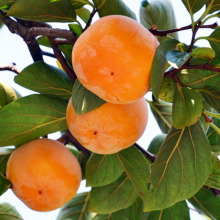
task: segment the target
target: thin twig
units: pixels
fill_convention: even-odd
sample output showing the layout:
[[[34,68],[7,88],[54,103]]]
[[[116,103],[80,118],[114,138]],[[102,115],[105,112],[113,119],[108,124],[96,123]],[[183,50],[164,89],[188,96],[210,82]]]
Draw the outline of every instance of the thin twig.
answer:
[[[13,62],[12,64],[0,66],[0,71],[2,71],[6,70],[11,71],[17,74],[19,74],[20,73],[15,66],[15,65]]]
[[[139,145],[136,143],[133,145],[137,147],[136,148],[140,150],[143,154],[149,158],[151,162],[154,162],[156,158],[157,157],[144,149]]]
[[[174,68],[164,73],[164,77],[172,77],[178,72],[184,69],[193,69],[208,70],[215,72],[220,72],[220,68],[216,68],[210,64],[206,63],[208,64],[194,65],[183,65],[181,68],[175,69]]]
[[[47,56],[54,58],[56,58],[54,54],[46,51],[42,51],[42,55]]]
[[[167,30],[159,30],[155,28],[155,26],[152,28],[148,30],[154,35],[157,36],[162,36],[160,37],[166,36],[171,33],[173,33],[186,30],[192,29],[192,25],[188,25],[180,28],[176,28]],[[210,28],[212,29],[218,26],[217,22],[214,23],[209,25],[205,25],[199,27],[201,28]]]
[[[58,140],[60,142],[64,144],[66,144],[70,142],[71,143],[80,151],[84,154],[86,155],[90,155],[92,153],[89,151],[80,144],[70,132],[68,129]]]
[[[98,9],[94,9],[90,15],[90,16],[88,20],[84,29],[83,28],[83,32],[90,26],[93,18],[96,13],[97,11],[98,13]]]
[[[75,74],[71,67],[68,64],[62,53],[59,49],[57,45],[55,44],[54,39],[53,37],[49,37],[50,42],[54,52],[56,58],[57,58],[61,65],[64,70],[72,81],[75,82],[76,78]]]

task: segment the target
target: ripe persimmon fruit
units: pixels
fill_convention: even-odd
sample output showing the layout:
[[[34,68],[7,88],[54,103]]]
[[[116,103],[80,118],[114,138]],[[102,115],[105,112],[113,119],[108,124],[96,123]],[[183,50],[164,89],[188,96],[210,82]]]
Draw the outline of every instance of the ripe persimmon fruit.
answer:
[[[7,163],[6,176],[12,183],[12,189],[16,196],[30,208],[37,211],[50,211],[61,207],[74,197],[77,191],[81,181],[81,169],[78,161],[74,155],[61,143],[57,141],[44,138],[40,139],[37,139],[24,144],[16,149],[11,155]]]
[[[124,149],[130,146],[136,142],[142,135],[146,127],[148,118],[148,112],[146,100],[143,97],[133,102],[126,104],[115,104],[107,102],[94,110],[83,114],[76,114],[71,100],[68,103],[66,116],[67,122],[68,127],[73,136],[77,139],[80,144],[89,150],[95,153],[102,154],[112,154]]]
[[[72,64],[77,77],[86,88],[108,102],[120,104],[128,103],[138,99],[145,95],[150,90],[150,76],[153,58],[159,43],[155,36],[144,27],[136,21],[128,17],[120,15],[110,15],[101,18],[98,20],[82,33],[75,43],[72,53]]]

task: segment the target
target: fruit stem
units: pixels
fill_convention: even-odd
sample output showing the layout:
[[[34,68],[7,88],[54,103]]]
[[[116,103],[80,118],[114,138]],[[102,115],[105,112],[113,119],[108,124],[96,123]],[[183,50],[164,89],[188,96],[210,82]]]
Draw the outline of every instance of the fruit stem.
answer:
[[[151,162],[154,162],[156,158],[156,156],[152,154],[148,151],[147,151],[141,147],[141,146],[136,143],[135,142],[134,146],[141,151],[144,155],[148,157],[148,160],[149,158]]]

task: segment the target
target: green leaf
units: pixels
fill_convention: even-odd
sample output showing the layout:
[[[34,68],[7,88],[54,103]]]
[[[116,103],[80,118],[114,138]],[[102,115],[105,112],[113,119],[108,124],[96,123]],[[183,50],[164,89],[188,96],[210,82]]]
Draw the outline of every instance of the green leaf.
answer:
[[[8,85],[4,84],[0,82],[0,110],[6,105],[10,103],[18,98],[16,93],[14,89]]]
[[[187,127],[181,130],[177,130],[173,128],[167,136],[164,143],[160,149],[155,161],[152,166],[152,171],[149,179],[150,187],[148,197],[145,203],[145,207],[144,211],[153,211],[167,208],[182,200],[187,199],[194,195],[204,184],[208,178],[210,172],[211,152],[208,140],[200,123],[199,122],[189,127]]]
[[[140,14],[140,23],[148,29],[153,28],[151,27],[156,26],[158,30],[165,30],[172,29],[176,28],[176,21],[174,11],[172,5],[169,1],[165,0],[153,0],[155,1],[150,1],[147,5],[140,7],[139,16]],[[174,34],[170,34],[170,36],[177,39],[178,37],[177,33],[172,33]],[[159,39],[161,42],[160,38]]]
[[[212,33],[207,39],[209,42],[214,51],[218,54],[220,54],[220,27],[216,28],[218,29],[214,29],[216,30],[212,32]]]
[[[220,113],[220,90],[216,90],[211,88],[207,88],[199,90],[204,98],[208,104],[218,112]]]
[[[115,182],[105,186],[99,187],[93,187],[90,194],[89,211],[101,214],[106,214],[114,212],[128,207],[134,203],[138,196],[138,193],[134,186],[127,175],[126,174],[122,174],[120,178],[116,181]]]
[[[11,149],[5,148],[1,148],[0,151],[0,195],[1,195],[5,192],[6,192],[9,187],[11,187],[11,185],[10,181],[6,179],[5,174],[6,176],[6,170],[7,162],[13,150]]]
[[[74,84],[72,94],[72,101],[75,111],[77,114],[81,114],[86,113],[95,109],[99,107],[106,102],[93,93],[88,90],[82,85],[78,79],[77,79]]]
[[[0,195],[4,194],[11,186],[11,182],[1,173],[0,174]],[[1,218],[1,214],[0,212],[0,216]]]
[[[103,186],[111,183],[115,181],[120,177],[123,172],[123,169],[118,158],[116,154],[104,155],[96,154],[92,154],[86,166],[86,176],[87,186],[91,186],[96,187]]]
[[[149,152],[156,155],[159,151],[159,150],[164,142],[165,139],[167,135],[165,134],[160,134],[156,136],[155,136],[152,141],[151,141],[149,146],[148,149]]]
[[[160,99],[166,102],[173,103],[173,99],[177,88],[176,88],[177,83],[172,79],[174,78],[166,77],[168,78],[164,78],[162,83],[161,88],[159,95],[159,99]]]
[[[79,17],[86,23],[87,23],[90,17],[90,11],[86,8],[79,8],[81,9],[77,9],[76,12]]]
[[[142,215],[142,211],[143,205],[141,200],[139,199],[137,199],[134,203],[134,204],[129,207],[125,209],[120,210],[116,212],[111,213],[106,215],[97,214],[92,220],[125,220],[137,220],[141,219]]]
[[[203,105],[203,100],[201,94],[188,87],[183,87],[177,86],[177,91],[174,97],[173,107],[172,110],[173,114],[172,115],[173,126],[178,129],[182,129],[183,128],[191,125],[197,122],[201,116],[202,115]]]
[[[189,59],[191,57],[191,53],[176,51],[178,50],[171,50],[173,51],[168,51],[166,55],[166,58],[169,64],[175,68],[178,69],[182,67]]]
[[[70,24],[68,25],[70,30],[75,33],[77,38],[82,34],[82,28],[79,24],[73,23],[75,24]]]
[[[74,8],[71,3],[70,4],[69,0],[56,1],[50,4],[50,0],[27,0],[29,1],[23,0],[16,0],[12,5],[9,10],[7,14],[7,16],[11,16],[16,17],[27,20],[45,22],[71,22],[76,21],[76,14]]]
[[[158,97],[160,92],[161,86],[163,80],[163,76],[167,66],[167,62],[166,57],[167,52],[174,49],[178,43],[178,41],[174,39],[170,39],[170,40],[163,41],[158,47],[153,60],[151,74],[150,79],[150,83],[153,94],[156,100],[158,101]]]
[[[212,12],[219,11],[220,9],[220,0],[214,0],[213,5],[212,3],[211,11],[210,9],[209,14],[214,13]],[[207,7],[209,3],[210,5],[211,0],[207,0],[208,4],[207,2]]]
[[[184,86],[190,87],[193,89],[214,88],[212,89],[220,90],[220,86],[219,88],[220,82],[220,74],[217,72],[213,72],[208,70],[192,69],[183,69],[185,70],[181,70],[178,74],[178,77],[181,82]]]
[[[7,203],[0,203],[0,219],[3,220],[22,220],[23,218],[21,216],[15,208],[16,207],[14,207]]]
[[[130,17],[136,20],[136,16],[134,12],[121,0],[93,0],[93,2],[98,10],[99,16],[102,17],[108,15],[122,15]]]
[[[172,104],[165,102],[161,100],[159,100],[159,103],[152,101],[153,102],[148,102],[150,105],[151,110],[160,128],[163,133],[168,133],[170,129],[172,126]]]
[[[200,10],[207,2],[207,0],[182,0],[182,1],[186,8],[189,12],[191,15]]]
[[[62,207],[56,219],[57,220],[78,219],[76,220],[87,220],[91,219],[91,215],[88,211],[89,193],[90,192],[84,192],[78,194],[69,202]]]
[[[71,97],[73,84],[68,77],[64,71],[60,69],[53,66],[47,64],[42,61],[38,61],[30,65],[23,70],[20,74],[15,77],[15,82],[24,87],[29,89],[40,93],[43,94],[55,96],[64,99],[68,99]]]
[[[147,213],[147,218],[146,216],[145,220],[158,220],[158,219],[162,220],[166,220],[170,219],[175,220],[190,220],[189,209],[187,205],[186,201],[181,201],[170,207],[162,210],[154,211]]]
[[[83,6],[87,4],[91,5],[91,4],[89,0],[69,0],[74,8],[77,9],[84,7]]]
[[[128,148],[117,153],[117,156],[127,176],[133,185],[133,186],[139,194],[140,198],[144,201],[146,200],[148,192],[147,185],[147,180],[150,174],[150,163],[143,155],[135,146],[132,146]]]
[[[214,188],[215,189],[220,190],[220,161],[217,156],[213,155],[212,156],[211,171],[208,179],[205,184],[207,186],[210,188]]]
[[[67,129],[66,124],[66,110],[67,102],[62,100],[56,99],[43,95],[37,95],[37,94],[20,98],[4,107],[0,112],[0,128],[1,126],[0,135],[0,146],[19,145],[23,143],[39,137],[40,136],[44,136],[50,133],[58,131],[63,131]]]
[[[4,10],[8,10],[10,7],[15,1],[16,0],[0,0],[0,9]]]
[[[220,137],[214,129],[210,126],[209,127],[209,128],[207,132],[207,136],[211,146],[213,152],[218,154],[219,152],[220,154]],[[213,122],[216,126],[220,128],[220,119],[214,118],[213,119],[212,118]]]
[[[219,207],[220,201],[220,196],[215,196],[213,192],[210,190],[203,188],[201,188],[199,192],[196,193],[193,197],[189,199],[189,202],[200,212],[210,218],[214,220],[216,220],[220,219],[220,211]]]

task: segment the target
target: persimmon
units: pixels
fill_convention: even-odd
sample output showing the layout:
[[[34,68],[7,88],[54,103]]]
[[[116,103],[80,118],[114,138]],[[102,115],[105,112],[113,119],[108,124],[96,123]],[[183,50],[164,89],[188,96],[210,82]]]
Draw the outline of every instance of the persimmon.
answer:
[[[101,18],[98,20],[82,33],[75,43],[72,53],[72,62],[75,73],[82,84],[89,90],[108,102],[122,104],[128,103],[138,99],[145,95],[150,90],[150,74],[154,55],[159,43],[155,36],[144,27],[136,21],[128,17],[120,15],[110,15]]]
[[[81,181],[81,169],[77,159],[63,144],[57,141],[44,138],[40,139],[37,139],[24,144],[16,149],[9,158],[6,171],[6,177],[12,182],[12,189],[16,196],[30,208],[37,211],[50,211],[59,208],[73,198],[77,191]]]
[[[68,127],[73,136],[77,139],[79,143],[89,150],[95,153],[102,154],[112,154],[124,149],[130,146],[136,142],[142,135],[146,127],[148,118],[148,111],[146,101],[143,96],[142,98],[135,101],[131,103],[125,104],[115,104],[107,102],[94,110],[83,114],[76,114],[71,100],[68,103],[66,116],[67,122]]]

